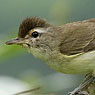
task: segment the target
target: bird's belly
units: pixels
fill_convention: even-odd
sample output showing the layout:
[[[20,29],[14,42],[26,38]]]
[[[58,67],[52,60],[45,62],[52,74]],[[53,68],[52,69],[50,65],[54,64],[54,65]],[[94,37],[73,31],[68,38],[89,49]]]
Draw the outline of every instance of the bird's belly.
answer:
[[[60,58],[59,56],[57,57],[55,57],[48,59],[48,55],[44,54],[43,54],[38,50],[36,48],[36,51],[38,51],[38,53],[35,52],[35,49],[32,49],[32,54],[37,57],[41,59],[46,63],[52,68],[59,72],[65,73],[68,74],[83,74],[91,72],[95,72],[95,51],[90,52],[82,54],[80,54],[80,55],[75,57],[71,56],[66,57],[66,59],[72,58],[68,61],[69,60],[65,61],[67,60],[64,61],[64,58]],[[56,54],[51,54],[54,55],[58,55]]]
[[[72,59],[68,62],[65,63],[64,61],[63,63],[53,62],[49,63],[50,67],[51,67],[57,71],[68,74],[84,74],[95,71],[95,51],[91,51],[93,52],[89,52],[81,55]]]

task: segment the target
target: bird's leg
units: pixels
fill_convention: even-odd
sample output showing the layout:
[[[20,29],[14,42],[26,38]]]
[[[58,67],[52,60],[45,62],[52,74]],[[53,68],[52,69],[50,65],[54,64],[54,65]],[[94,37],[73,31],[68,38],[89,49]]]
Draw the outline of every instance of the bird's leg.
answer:
[[[71,92],[70,91],[69,95],[89,95],[87,91],[84,91],[85,88],[91,83],[95,80],[95,77],[94,77],[90,75],[90,77],[89,75],[81,85]]]

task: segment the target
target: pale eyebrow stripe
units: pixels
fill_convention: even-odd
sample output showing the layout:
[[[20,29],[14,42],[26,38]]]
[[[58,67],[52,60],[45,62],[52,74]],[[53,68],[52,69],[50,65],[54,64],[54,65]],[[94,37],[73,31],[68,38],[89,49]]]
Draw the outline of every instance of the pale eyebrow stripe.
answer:
[[[46,33],[46,30],[44,29],[38,28],[40,29],[34,29],[34,31],[37,31],[39,33]]]
[[[43,29],[34,29],[34,31],[36,31],[40,33],[45,33],[45,30]]]

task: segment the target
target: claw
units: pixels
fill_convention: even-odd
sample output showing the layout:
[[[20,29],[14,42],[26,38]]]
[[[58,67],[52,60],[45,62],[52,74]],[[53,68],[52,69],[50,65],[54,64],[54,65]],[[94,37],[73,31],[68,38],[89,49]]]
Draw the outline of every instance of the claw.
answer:
[[[71,92],[68,93],[68,95],[77,95],[80,91],[79,92],[79,87],[77,88]]]
[[[73,91],[74,92],[69,92],[68,95],[89,95],[87,91],[81,91],[77,92]]]
[[[81,95],[89,95],[87,91],[81,91],[80,90],[79,95],[83,94]]]
[[[89,95],[87,91],[83,91],[84,88],[95,80],[95,77],[88,77],[79,87],[72,91],[73,92],[68,93],[68,95]]]

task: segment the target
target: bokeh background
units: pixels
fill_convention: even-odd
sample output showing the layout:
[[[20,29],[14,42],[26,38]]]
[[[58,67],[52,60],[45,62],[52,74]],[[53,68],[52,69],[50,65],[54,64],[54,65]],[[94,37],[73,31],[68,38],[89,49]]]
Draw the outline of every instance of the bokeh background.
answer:
[[[8,40],[17,36],[18,29],[20,24],[24,18],[32,16],[35,16],[47,19],[49,23],[53,24],[54,25],[62,25],[66,23],[92,18],[95,18],[95,0],[0,0],[0,95],[11,95],[14,93],[32,88],[39,87],[40,85],[41,89],[39,93],[46,93],[53,92],[57,94],[55,95],[67,95],[68,92],[71,91],[81,83],[84,77],[84,75],[68,75],[57,72],[53,70],[47,65],[43,62],[36,58],[31,55],[33,54],[29,54],[26,50],[19,46],[14,45],[12,46],[6,46],[5,43]]]

